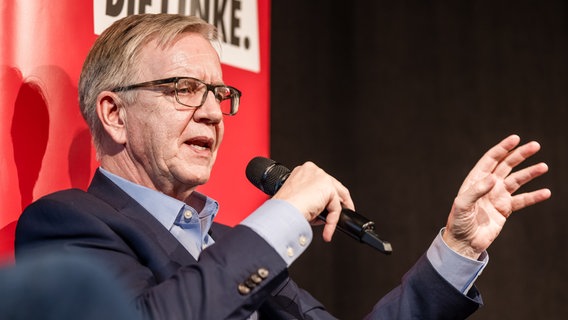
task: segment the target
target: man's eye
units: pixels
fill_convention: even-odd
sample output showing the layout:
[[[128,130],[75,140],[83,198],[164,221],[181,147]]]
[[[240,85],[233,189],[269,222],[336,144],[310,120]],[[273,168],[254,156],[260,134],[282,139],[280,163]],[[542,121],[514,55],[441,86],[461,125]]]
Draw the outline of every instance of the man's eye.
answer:
[[[178,90],[178,94],[183,95],[189,95],[194,94],[199,90],[198,86],[187,86],[185,87],[179,87]]]
[[[157,85],[159,86],[150,87],[147,89],[153,91],[158,92],[164,95],[173,96],[175,95],[175,90],[174,86],[168,85]]]
[[[175,95],[175,88],[173,87],[164,87],[162,91],[162,92],[164,95],[173,96]]]

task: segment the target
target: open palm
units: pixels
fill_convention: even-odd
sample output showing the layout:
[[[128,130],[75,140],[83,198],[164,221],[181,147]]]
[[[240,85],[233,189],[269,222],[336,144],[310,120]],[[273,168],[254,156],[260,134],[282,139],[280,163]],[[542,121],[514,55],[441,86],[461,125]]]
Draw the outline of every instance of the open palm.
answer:
[[[521,139],[516,135],[511,135],[486,152],[470,172],[464,181],[453,204],[444,233],[444,239],[451,248],[461,254],[476,260],[482,252],[487,249],[499,234],[511,213],[531,205],[548,199],[551,195],[551,191],[545,188],[530,192],[512,195],[523,185],[548,171],[548,166],[544,163],[539,163],[517,171],[511,172],[515,167],[540,150],[540,145],[533,141],[517,147]]]

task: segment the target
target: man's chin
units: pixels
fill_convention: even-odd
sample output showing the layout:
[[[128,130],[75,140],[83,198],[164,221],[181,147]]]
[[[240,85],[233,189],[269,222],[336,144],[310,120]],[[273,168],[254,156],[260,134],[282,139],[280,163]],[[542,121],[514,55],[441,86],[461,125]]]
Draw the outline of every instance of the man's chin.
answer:
[[[210,170],[203,170],[203,172],[199,172],[198,170],[194,170],[194,171],[186,173],[181,180],[182,181],[187,185],[198,186],[202,185],[208,182],[210,178]]]
[[[210,162],[206,163],[190,163],[192,164],[185,163],[171,168],[171,173],[178,181],[187,186],[195,187],[206,183],[210,180],[212,166]]]

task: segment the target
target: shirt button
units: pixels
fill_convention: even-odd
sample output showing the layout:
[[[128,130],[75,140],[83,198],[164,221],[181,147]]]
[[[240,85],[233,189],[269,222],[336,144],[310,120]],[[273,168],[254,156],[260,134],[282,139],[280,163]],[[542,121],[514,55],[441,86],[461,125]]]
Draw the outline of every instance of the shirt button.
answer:
[[[307,243],[307,238],[303,235],[302,234],[299,238],[299,243],[301,246],[305,246]]]
[[[287,247],[286,253],[288,256],[289,257],[293,257],[294,255],[294,251],[292,247]]]
[[[190,210],[185,210],[184,213],[184,218],[187,219],[191,219],[193,214],[192,213]]]

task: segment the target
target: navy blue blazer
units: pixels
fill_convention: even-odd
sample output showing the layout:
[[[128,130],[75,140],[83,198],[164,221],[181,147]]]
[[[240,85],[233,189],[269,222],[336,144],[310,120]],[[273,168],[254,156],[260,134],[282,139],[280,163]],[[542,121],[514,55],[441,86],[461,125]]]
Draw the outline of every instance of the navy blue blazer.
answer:
[[[41,198],[26,208],[18,221],[15,246],[16,260],[37,250],[88,256],[104,264],[125,289],[144,319],[245,319],[255,310],[263,319],[334,319],[319,302],[290,279],[285,262],[266,241],[248,227],[238,225],[232,228],[214,222],[210,232],[216,243],[202,252],[197,262],[183,247],[154,217],[101,173],[97,171],[87,191],[72,189],[57,192]],[[424,255],[403,278],[402,284],[378,302],[369,315],[368,319],[465,319],[481,305],[480,295],[474,287],[467,298],[437,274]]]

